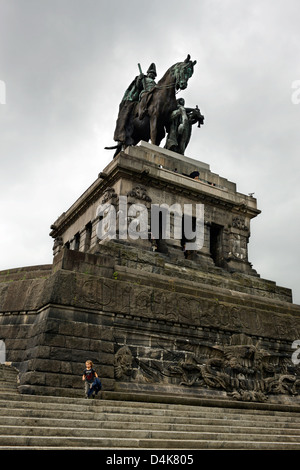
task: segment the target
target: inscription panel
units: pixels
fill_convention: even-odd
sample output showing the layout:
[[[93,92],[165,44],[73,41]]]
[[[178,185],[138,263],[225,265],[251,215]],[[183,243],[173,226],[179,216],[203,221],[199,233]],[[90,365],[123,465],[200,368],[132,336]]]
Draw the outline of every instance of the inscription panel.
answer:
[[[122,281],[96,278],[92,278],[78,281],[76,292],[77,292],[75,304],[107,312],[123,314],[146,318],[153,320],[171,322],[198,327],[207,327],[231,331],[242,332],[247,334],[293,340],[300,337],[300,316],[291,312],[285,312],[284,307],[280,308],[277,303],[274,307],[275,311],[273,311],[270,304],[256,303],[251,302],[251,295],[247,306],[247,298],[242,304],[239,298],[235,299],[233,295],[229,299],[215,298],[211,293],[209,298],[207,292],[202,292],[203,296],[194,296],[180,292],[171,291]]]

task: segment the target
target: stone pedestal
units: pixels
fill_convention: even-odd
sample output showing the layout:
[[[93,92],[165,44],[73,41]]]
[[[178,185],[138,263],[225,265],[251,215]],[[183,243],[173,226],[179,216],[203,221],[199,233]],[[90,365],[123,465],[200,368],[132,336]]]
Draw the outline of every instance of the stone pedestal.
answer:
[[[117,156],[99,175],[98,180],[77,200],[75,204],[54,223],[51,234],[55,240],[54,255],[64,246],[84,252],[93,252],[100,242],[96,232],[99,221],[97,210],[100,204],[109,204],[117,215],[117,232],[123,212],[120,201],[120,196],[127,198],[127,212],[133,204],[141,204],[149,210],[148,224],[149,234],[148,240],[143,239],[131,240],[128,236],[124,238],[128,245],[142,247],[147,251],[154,243],[151,239],[151,215],[150,206],[165,205],[172,209],[174,205],[184,210],[185,205],[191,205],[195,215],[195,206],[204,205],[204,246],[197,252],[185,254],[182,249],[185,242],[183,238],[155,239],[156,250],[179,259],[186,257],[197,260],[199,267],[214,266],[223,268],[230,272],[241,272],[252,275],[256,274],[248,260],[248,251],[247,246],[250,234],[250,220],[261,212],[257,208],[255,199],[237,192],[235,184],[210,171],[209,165],[150,144],[142,142],[140,146],[128,148]],[[170,223],[172,234],[174,216],[172,211]],[[131,220],[128,215],[128,225]],[[197,174],[196,179],[191,176]]]
[[[211,172],[208,165],[146,143],[123,151],[108,165],[90,187],[51,227],[51,235],[54,239],[54,265],[0,273],[0,339],[5,341],[7,358],[20,372],[20,392],[29,393],[83,395],[81,377],[86,359],[91,359],[102,380],[104,389],[167,394],[177,394],[244,400],[298,403],[299,383],[299,367],[292,359],[294,341],[300,338],[300,307],[293,304],[291,291],[261,278],[248,261],[248,245],[251,219],[259,214],[255,199],[237,192],[236,185]],[[161,232],[154,238],[152,232],[153,205],[200,205],[204,206],[203,243],[201,249],[186,251],[184,236],[162,239]],[[147,213],[146,236],[136,239],[124,236],[124,226],[118,222],[126,220],[126,231],[135,218],[129,210],[138,206]],[[99,215],[99,207],[105,205],[115,215],[116,235],[115,239],[99,238],[99,225],[105,214]],[[171,215],[170,228],[176,225]],[[191,177],[197,172],[197,180]],[[124,209],[124,197],[128,205]]]

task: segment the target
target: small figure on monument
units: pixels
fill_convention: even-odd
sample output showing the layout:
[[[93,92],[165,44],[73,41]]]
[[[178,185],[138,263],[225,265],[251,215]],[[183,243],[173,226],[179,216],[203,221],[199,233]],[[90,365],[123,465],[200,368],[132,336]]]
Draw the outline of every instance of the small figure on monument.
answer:
[[[157,75],[156,72],[156,67],[153,62],[147,70],[147,75],[143,75],[140,65],[139,66],[140,74],[134,79],[125,92],[122,100],[119,106],[119,112],[114,135],[114,141],[127,142],[127,145],[132,145],[134,142],[132,138],[133,126],[132,122],[133,118],[132,114],[133,114],[136,104],[142,97],[143,93],[148,92],[156,85],[155,79]]]
[[[195,108],[185,108],[185,101],[182,97],[177,100],[177,109],[173,111],[170,117],[170,126],[166,141],[165,148],[184,155],[185,150],[190,140],[192,129],[192,125],[198,122],[198,127],[204,123],[204,117],[201,113],[197,105]]]
[[[101,382],[96,371],[93,368],[93,364],[91,360],[87,360],[85,364],[86,367],[83,374],[82,379],[85,383],[85,394],[86,398],[90,398],[90,396],[95,399],[95,397],[101,389],[102,387]]]

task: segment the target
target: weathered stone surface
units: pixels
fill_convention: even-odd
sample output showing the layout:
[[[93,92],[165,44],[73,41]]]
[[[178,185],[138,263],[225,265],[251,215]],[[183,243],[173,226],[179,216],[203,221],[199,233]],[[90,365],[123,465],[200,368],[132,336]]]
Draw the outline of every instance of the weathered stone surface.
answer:
[[[231,400],[299,403],[300,381],[299,365],[292,361],[292,343],[300,338],[300,307],[293,304],[291,290],[277,286],[275,282],[260,278],[249,263],[245,242],[249,239],[251,219],[259,213],[254,198],[237,193],[235,185],[209,171],[209,166],[184,157],[175,161],[169,153],[158,152],[155,146],[142,145],[122,152],[105,170],[105,177],[98,179],[52,227],[53,238],[61,240],[55,246],[52,270],[47,266],[0,273],[0,339],[5,342],[7,358],[20,372],[20,392],[59,395],[83,395],[82,377],[85,360],[92,360],[106,390],[139,391],[184,394]],[[100,200],[110,201],[117,206],[119,194],[129,194],[133,200],[158,203],[165,200],[169,205],[177,194],[182,203],[189,201],[203,201],[206,206],[204,251],[190,258],[184,256],[180,246],[169,244],[167,252],[153,251],[150,241],[141,244],[126,240],[98,241],[96,235],[95,209]],[[222,264],[212,252],[211,231],[214,224],[222,226]],[[184,175],[195,169],[199,170],[201,181],[194,181]],[[77,232],[83,237],[75,249],[70,249]],[[180,174],[173,172],[175,163]],[[157,168],[157,161],[165,167]],[[86,243],[89,232],[90,244]]]
[[[291,362],[291,344],[300,334],[300,322],[299,307],[289,302],[280,302],[267,296],[252,295],[247,292],[235,291],[213,285],[118,266],[118,275],[112,278],[87,275],[80,272],[61,269],[53,273],[44,283],[44,306],[32,312],[21,312],[0,316],[1,336],[5,339],[8,357],[20,371],[21,390],[63,394],[64,389],[70,389],[71,393],[81,393],[82,386],[80,378],[85,360],[90,357],[98,367],[104,386],[130,388],[143,390],[148,387],[179,387],[182,393],[193,390],[195,394],[207,393],[216,389],[219,393],[226,392],[239,399],[268,399],[276,389],[279,395],[297,396],[298,390],[297,368]],[[237,342],[231,362],[241,361],[242,365],[235,365],[233,376],[242,374],[244,390],[232,387],[231,382],[238,383],[228,372],[227,351],[233,341]],[[269,370],[267,376],[255,382],[253,374],[262,374],[261,368],[253,372],[261,354],[264,359],[264,370]],[[217,379],[207,372],[210,366],[210,360],[214,361]],[[14,281],[13,285],[16,292],[23,287],[24,281]],[[76,257],[76,252],[68,251],[68,258]],[[247,351],[246,358],[241,353],[246,346]],[[249,391],[246,386],[248,382],[252,384]],[[138,258],[143,255],[137,251]],[[250,376],[246,372],[248,367]]]
[[[6,364],[0,364],[0,391],[18,392],[17,391],[17,390],[19,379],[19,371],[9,363],[4,363]]]
[[[1,427],[0,450],[15,449],[24,449],[27,456],[28,451],[69,450],[80,450],[89,452],[92,448],[98,451],[110,449],[110,461],[104,453],[104,461],[113,463],[113,454],[120,456],[120,447],[128,454],[143,449],[168,449],[169,462],[178,465],[189,462],[183,452],[181,457],[176,449],[190,449],[190,462],[195,466],[201,463],[202,453],[197,462],[195,458],[195,449],[246,450],[299,450],[300,419],[299,406],[284,404],[275,404],[226,400],[216,400],[171,394],[114,392],[103,391],[95,400],[74,399],[68,396],[60,397],[23,396],[2,391],[0,405],[0,423]],[[126,457],[121,461],[130,464]],[[158,461],[158,457],[152,460],[155,465]],[[119,456],[115,463],[121,463]],[[159,461],[167,463],[166,458]],[[220,456],[224,461],[224,453]]]
[[[137,147],[129,147],[118,155],[104,170],[104,176],[95,181],[67,212],[63,213],[52,226],[51,236],[56,240],[54,251],[55,259],[64,245],[74,250],[75,244],[80,252],[96,252],[98,247],[97,230],[98,219],[97,210],[99,204],[110,203],[120,216],[121,211],[119,196],[128,196],[128,204],[143,202],[144,205],[165,203],[171,206],[175,202],[182,207],[186,204],[205,204],[205,224],[204,245],[202,249],[190,256],[195,259],[201,269],[216,265],[229,271],[257,275],[249,263],[247,245],[250,234],[250,220],[261,212],[256,208],[256,199],[237,192],[235,184],[211,172],[207,164],[180,155],[143,142]],[[169,239],[163,248],[168,250],[170,257],[180,261],[185,257],[179,240]],[[136,247],[140,245],[145,250],[151,250],[151,240],[127,240],[125,243]],[[199,174],[199,179],[195,180],[189,176],[196,170]],[[137,260],[132,259],[132,267],[136,267]],[[149,269],[145,263],[143,269]],[[212,249],[215,244],[221,245]],[[151,225],[151,215],[148,221]],[[88,237],[89,244],[85,243]]]

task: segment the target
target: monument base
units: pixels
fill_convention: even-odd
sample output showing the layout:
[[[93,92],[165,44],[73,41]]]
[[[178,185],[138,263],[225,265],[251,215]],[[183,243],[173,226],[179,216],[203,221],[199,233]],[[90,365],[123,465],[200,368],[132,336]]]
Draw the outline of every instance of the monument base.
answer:
[[[244,275],[231,275],[212,270],[202,273],[193,270],[191,262],[184,260],[181,266],[171,264],[166,255],[131,249],[113,241],[109,246],[101,247],[97,255],[63,249],[55,259],[53,270],[49,277],[1,282],[1,335],[6,344],[7,358],[20,372],[19,390],[23,393],[79,396],[83,394],[81,376],[86,358],[92,360],[102,379],[104,390],[172,393],[205,397],[280,403],[298,403],[299,381],[297,366],[293,364],[291,347],[299,327],[299,307],[285,300],[285,291],[268,281]],[[13,296],[13,311],[2,311]]]
[[[293,304],[291,290],[277,286],[275,282],[261,279],[248,261],[247,248],[250,232],[250,220],[259,213],[254,199],[236,192],[235,185],[211,173],[207,165],[180,156],[176,158],[158,147],[143,144],[123,151],[109,164],[96,181],[53,225],[51,233],[55,240],[53,265],[0,272],[0,339],[5,342],[7,358],[19,372],[19,392],[52,395],[83,396],[82,374],[86,360],[91,358],[103,384],[103,390],[112,391],[169,394],[223,400],[299,404],[300,375],[292,344],[300,337],[300,307]],[[108,203],[119,209],[120,196],[126,196],[131,203],[143,203],[147,209],[153,203],[203,203],[205,208],[205,237],[202,249],[187,256],[180,241],[166,240],[164,251],[158,238],[154,252],[152,237],[142,240],[102,240],[97,237],[97,206]],[[196,169],[201,180],[194,180],[187,175]]]

